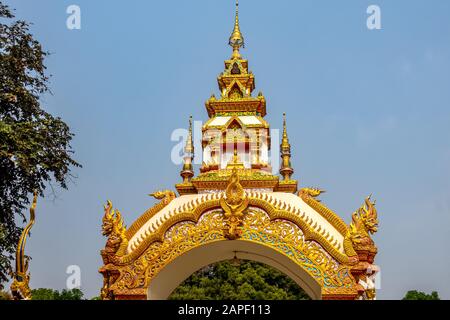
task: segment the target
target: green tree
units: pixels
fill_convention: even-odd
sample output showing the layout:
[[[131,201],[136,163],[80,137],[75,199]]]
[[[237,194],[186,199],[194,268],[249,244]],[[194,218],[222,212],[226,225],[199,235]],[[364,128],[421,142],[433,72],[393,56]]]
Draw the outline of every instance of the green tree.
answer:
[[[79,289],[74,289],[68,290],[64,289],[60,292],[57,290],[50,289],[46,288],[40,288],[38,289],[33,289],[32,292],[32,300],[82,300],[84,295],[82,291]]]
[[[10,293],[2,290],[0,290],[0,300],[12,300],[12,297]]]
[[[36,289],[33,289],[32,292],[32,300],[55,300],[55,298],[56,290],[45,288],[40,288]]]
[[[48,78],[44,61],[48,54],[42,49],[41,44],[29,33],[29,23],[15,19],[10,9],[0,1],[0,178],[0,287],[6,280],[11,271],[11,261],[14,257],[15,249],[22,230],[16,223],[17,216],[26,221],[23,211],[30,203],[30,197],[35,190],[40,196],[44,196],[43,191],[49,186],[53,189],[52,182],[57,186],[67,189],[68,180],[72,177],[70,168],[81,166],[71,158],[73,151],[69,143],[73,137],[68,127],[60,118],[52,116],[41,108],[41,97],[45,94],[50,93],[48,85]]]
[[[310,299],[302,289],[291,279],[282,273],[275,269],[263,264],[251,261],[241,261],[239,265],[235,265],[230,261],[223,261],[206,267],[194,273],[179,286],[169,297],[170,300],[308,300]]]
[[[75,289],[69,290],[63,289],[59,294],[59,291],[56,295],[55,301],[56,300],[83,300],[83,296],[84,296],[83,292],[79,289]]]
[[[429,294],[419,291],[415,290],[412,290],[408,291],[403,299],[404,300],[440,300],[438,293],[436,291],[432,291],[431,294]]]

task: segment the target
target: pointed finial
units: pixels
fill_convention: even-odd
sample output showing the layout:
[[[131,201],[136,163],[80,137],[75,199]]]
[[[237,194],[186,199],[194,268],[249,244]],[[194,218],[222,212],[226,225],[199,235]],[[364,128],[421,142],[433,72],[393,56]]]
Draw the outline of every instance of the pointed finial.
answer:
[[[286,118],[286,113],[283,113],[283,131],[282,142],[282,146],[289,146],[289,142],[287,133]]]
[[[192,116],[190,116],[189,121],[189,128],[188,135],[185,148],[184,147],[185,154],[183,164],[183,168],[180,174],[183,179],[183,183],[187,183],[191,181],[189,180],[194,176],[193,165],[192,165],[194,158],[194,147],[193,143],[192,126]]]
[[[290,180],[291,176],[292,175],[294,171],[291,165],[290,159],[291,157],[291,149],[287,133],[286,119],[286,115],[287,114],[283,113],[283,132],[281,146],[280,145],[282,162],[280,170],[281,175],[284,177],[284,180]]]
[[[229,45],[233,48],[233,52],[232,59],[237,59],[241,58],[241,56],[239,52],[240,47],[244,47],[244,39],[239,26],[239,14],[238,10],[239,6],[238,0],[236,0],[236,12],[234,28],[232,33],[229,39]]]
[[[185,148],[185,152],[191,154],[195,153],[194,152],[193,140],[192,133],[192,114],[189,119],[189,128],[188,135]]]

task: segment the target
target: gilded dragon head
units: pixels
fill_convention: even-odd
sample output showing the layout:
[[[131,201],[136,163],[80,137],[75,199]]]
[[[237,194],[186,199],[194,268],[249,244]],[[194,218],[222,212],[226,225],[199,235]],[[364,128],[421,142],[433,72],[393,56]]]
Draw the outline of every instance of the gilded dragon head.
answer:
[[[31,290],[29,286],[30,275],[27,271],[27,273],[19,274],[16,275],[11,286],[11,291],[13,296],[15,300],[30,300],[32,295]]]
[[[367,232],[371,234],[372,234],[376,233],[378,229],[378,225],[379,221],[378,220],[377,211],[375,207],[375,202],[371,202],[370,196],[365,199],[365,202],[363,206],[358,209],[357,214],[364,225]]]
[[[362,206],[352,214],[352,222],[350,225],[350,234],[353,242],[356,243],[367,242],[371,242],[369,234],[374,234],[378,229],[378,219],[377,212],[375,206],[375,202],[370,201],[370,196],[365,199],[364,205]]]
[[[166,199],[172,199],[176,197],[176,195],[173,191],[169,190],[165,190],[161,191],[157,191],[153,193],[149,194],[151,196],[158,200]]]
[[[113,233],[120,234],[124,233],[126,229],[123,222],[120,211],[112,209],[112,202],[108,200],[106,205],[104,207],[104,215],[102,221],[102,234],[105,236],[109,236]]]
[[[326,191],[318,188],[302,188],[298,193],[299,196],[316,198],[317,197],[321,194],[325,192]],[[320,202],[320,200],[316,199],[316,200]]]
[[[104,215],[102,219],[102,235],[107,236],[108,236],[112,233],[113,229],[114,221],[114,217],[115,213],[113,208],[112,207],[112,202],[108,200],[106,205],[104,207]]]
[[[357,255],[356,250],[371,248],[376,248],[373,240],[371,239],[370,234],[374,234],[378,229],[378,220],[377,211],[375,207],[375,202],[370,201],[370,196],[365,199],[365,200],[362,206],[352,214],[352,221],[344,240],[344,250],[349,257],[354,257]]]

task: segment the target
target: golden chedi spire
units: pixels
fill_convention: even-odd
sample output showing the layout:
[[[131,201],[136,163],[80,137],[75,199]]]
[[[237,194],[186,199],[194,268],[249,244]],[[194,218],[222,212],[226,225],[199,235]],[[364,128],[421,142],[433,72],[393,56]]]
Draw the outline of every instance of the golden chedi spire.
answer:
[[[192,116],[190,116],[189,123],[189,129],[185,149],[184,147],[184,152],[185,154],[183,164],[183,168],[180,174],[183,179],[183,183],[189,183],[191,178],[194,176],[193,166],[194,152],[193,138],[192,131]]]
[[[229,44],[233,49],[232,59],[240,59],[241,57],[240,53],[239,51],[240,47],[244,47],[244,39],[242,34],[240,30],[239,21],[239,17],[238,13],[239,5],[238,0],[236,0],[236,12],[234,28],[232,33],[229,39]]]
[[[290,160],[291,156],[290,145],[287,133],[286,122],[286,115],[287,114],[283,113],[283,132],[281,146],[280,144],[282,162],[281,164],[280,173],[283,177],[285,181],[289,181],[294,171],[291,165],[291,161]]]
[[[297,180],[290,180],[293,171],[290,165],[290,146],[283,147],[283,154],[284,164],[279,167],[282,177],[272,171],[271,156],[271,139],[270,124],[263,118],[267,115],[265,98],[261,92],[256,96],[252,95],[255,88],[255,77],[249,69],[249,62],[241,56],[239,51],[244,45],[244,38],[241,32],[239,22],[239,5],[236,1],[236,13],[234,27],[228,43],[233,48],[233,53],[230,59],[224,61],[225,69],[217,78],[220,96],[211,96],[205,104],[209,119],[202,127],[202,163],[199,175],[177,186],[177,190],[182,194],[224,189],[232,170],[236,169],[243,187],[250,189],[264,189],[282,192],[294,193],[297,189]]]

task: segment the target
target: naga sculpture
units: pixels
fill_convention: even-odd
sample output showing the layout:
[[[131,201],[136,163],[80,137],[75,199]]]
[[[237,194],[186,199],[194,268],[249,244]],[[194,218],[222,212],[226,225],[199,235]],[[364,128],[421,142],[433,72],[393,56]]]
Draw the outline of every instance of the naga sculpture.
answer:
[[[101,250],[101,254],[104,265],[99,271],[104,276],[103,286],[101,290],[101,298],[105,300],[110,299],[109,286],[114,282],[118,275],[118,271],[115,265],[119,262],[119,258],[125,254],[128,243],[128,240],[125,234],[126,228],[119,210],[114,210],[111,201],[108,200],[106,205],[104,207],[104,216],[102,220],[102,234],[108,237],[105,247],[105,249]]]
[[[169,202],[175,198],[176,198],[176,194],[173,191],[169,190],[165,190],[161,191],[157,191],[153,193],[149,194],[151,196],[158,200],[162,200],[162,202]]]
[[[107,237],[105,248],[101,250],[101,254],[104,266],[99,269],[99,272],[104,276],[103,286],[101,290],[101,298],[105,300],[113,299],[109,288],[117,279],[120,273],[117,268],[123,263],[123,258],[126,254],[129,241],[128,240],[126,227],[124,224],[122,216],[119,210],[114,210],[111,201],[108,200],[106,205],[104,207],[104,215],[102,221],[102,234]],[[159,191],[149,194],[151,196],[161,201],[154,208],[160,209],[169,204],[172,200],[176,198],[176,194],[172,191],[168,190]]]
[[[316,199],[320,194],[325,193],[325,190],[323,190],[316,188],[302,188],[298,193],[299,196],[303,198],[313,198],[317,201],[320,202],[320,200]]]
[[[344,241],[348,256],[356,256],[356,251],[363,250],[376,251],[376,247],[370,235],[376,233],[378,229],[378,218],[375,203],[370,201],[370,196],[365,199],[364,205],[362,206],[352,214],[352,221]]]
[[[29,286],[30,274],[28,271],[29,263],[29,258],[24,255],[24,251],[26,243],[27,237],[35,221],[35,210],[37,202],[37,193],[35,192],[32,204],[30,208],[30,220],[24,229],[19,240],[17,249],[16,254],[16,270],[13,276],[13,281],[10,287],[14,300],[31,300],[32,295],[31,290]]]
[[[352,269],[352,273],[357,281],[359,288],[359,299],[373,300],[376,298],[375,287],[375,276],[379,271],[379,267],[373,264],[375,256],[378,250],[371,236],[378,231],[378,218],[377,211],[375,207],[375,202],[372,202],[369,195],[365,200],[364,204],[352,214],[352,220],[344,240],[344,250],[347,255],[353,261],[358,262]]]
[[[113,209],[111,201],[108,201],[104,208],[105,213],[103,219],[102,230],[102,234],[108,237],[106,245],[104,250],[102,250],[102,257],[105,264],[112,263],[115,261],[116,257],[119,257],[125,254],[128,243],[128,241],[125,235],[126,228],[123,221],[120,211]]]

